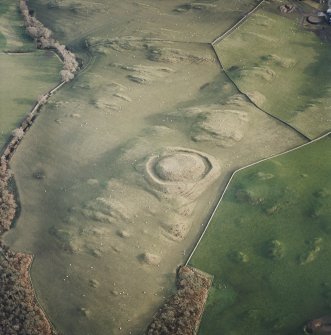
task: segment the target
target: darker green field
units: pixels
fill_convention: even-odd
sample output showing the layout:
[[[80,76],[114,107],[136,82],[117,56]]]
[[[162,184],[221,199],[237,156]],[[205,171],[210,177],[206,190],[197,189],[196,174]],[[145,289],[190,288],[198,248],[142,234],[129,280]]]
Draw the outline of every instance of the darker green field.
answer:
[[[235,335],[260,334],[302,334],[302,326],[307,320],[331,313],[331,269],[329,265],[331,254],[331,210],[330,206],[331,186],[330,176],[331,164],[331,137],[329,136],[320,141],[293,152],[247,169],[236,175],[208,230],[191,261],[192,265],[215,276],[214,285],[209,298],[200,333],[209,335],[218,334]]]
[[[9,2],[5,2],[5,1],[1,3],[0,6],[0,15],[1,15],[5,14],[8,10],[9,8]]]
[[[0,48],[3,49],[6,45],[6,40],[5,36],[1,33],[0,34]]]

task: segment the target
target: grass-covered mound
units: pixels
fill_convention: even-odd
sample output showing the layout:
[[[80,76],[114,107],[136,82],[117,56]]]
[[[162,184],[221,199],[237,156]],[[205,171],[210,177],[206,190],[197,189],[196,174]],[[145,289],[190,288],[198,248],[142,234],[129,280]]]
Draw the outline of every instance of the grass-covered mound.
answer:
[[[253,334],[257,335],[274,334],[302,334],[302,326],[307,320],[331,313],[331,270],[330,266],[331,246],[331,211],[330,207],[331,191],[330,171],[331,167],[331,137],[329,136],[317,142],[298,150],[249,168],[237,174],[218,209],[208,230],[191,261],[191,265],[215,276],[214,284],[209,297],[200,333],[212,335],[217,334],[235,335]]]
[[[304,19],[298,14],[291,14],[291,16],[282,16],[276,4],[268,4],[254,14],[228,37],[216,45],[216,50],[228,74],[243,92],[250,96],[253,102],[270,113],[291,124],[309,137],[314,138],[330,129],[330,111],[331,69],[329,65],[331,60],[331,47],[329,42],[325,42],[314,33],[304,28],[300,22]],[[327,25],[324,29],[330,29]]]

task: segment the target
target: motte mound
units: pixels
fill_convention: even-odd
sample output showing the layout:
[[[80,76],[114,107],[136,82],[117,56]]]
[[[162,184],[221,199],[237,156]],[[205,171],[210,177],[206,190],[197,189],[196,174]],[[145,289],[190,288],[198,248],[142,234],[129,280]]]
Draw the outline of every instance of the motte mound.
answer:
[[[165,149],[160,153],[149,156],[142,166],[145,171],[145,178],[148,183],[151,193],[158,193],[159,196],[174,197],[183,205],[190,200],[196,200],[201,193],[220,175],[220,168],[218,163],[215,158],[205,153],[185,148],[171,147]]]
[[[179,152],[162,158],[154,164],[154,171],[157,176],[161,179],[165,181],[170,181],[174,182],[179,181],[184,181],[193,182],[201,180],[205,176],[208,171],[207,161],[199,155],[194,153],[184,152]]]

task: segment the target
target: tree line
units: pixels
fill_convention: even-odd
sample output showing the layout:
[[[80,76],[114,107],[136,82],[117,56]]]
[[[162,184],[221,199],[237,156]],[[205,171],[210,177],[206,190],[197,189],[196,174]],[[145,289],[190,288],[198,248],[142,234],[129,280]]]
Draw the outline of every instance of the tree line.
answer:
[[[67,82],[73,79],[79,67],[77,60],[75,55],[67,49],[65,45],[59,43],[53,36],[52,31],[47,28],[37,19],[31,15],[26,0],[20,0],[19,4],[20,10],[22,14],[27,33],[36,41],[38,48],[43,49],[54,49],[63,61],[63,68],[60,73],[61,77],[63,81]]]

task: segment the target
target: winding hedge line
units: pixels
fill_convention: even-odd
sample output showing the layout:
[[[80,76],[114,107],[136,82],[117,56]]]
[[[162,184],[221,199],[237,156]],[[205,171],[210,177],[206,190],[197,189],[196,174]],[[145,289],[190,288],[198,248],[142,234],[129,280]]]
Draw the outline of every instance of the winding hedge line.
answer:
[[[52,31],[47,28],[37,19],[31,15],[26,0],[20,0],[19,3],[20,10],[23,17],[27,33],[36,41],[38,48],[43,49],[54,49],[63,61],[63,68],[60,73],[63,81],[67,82],[73,79],[79,67],[77,60],[75,55],[67,49],[65,45],[59,43],[52,35]]]

